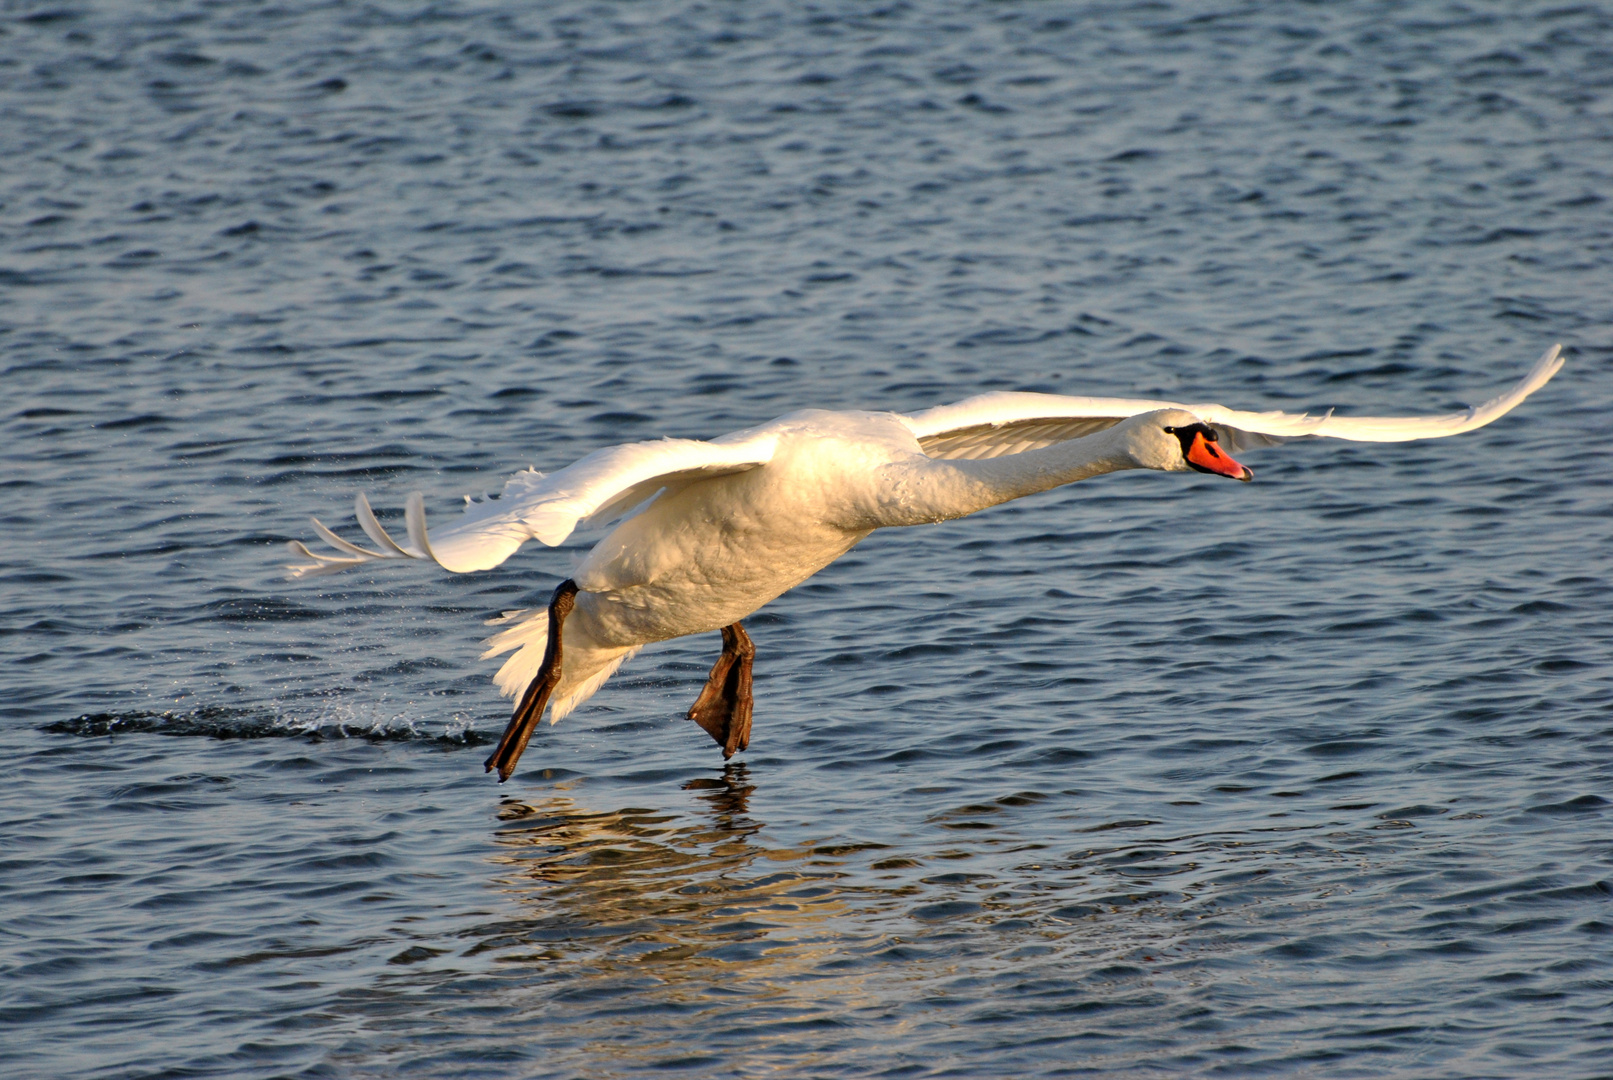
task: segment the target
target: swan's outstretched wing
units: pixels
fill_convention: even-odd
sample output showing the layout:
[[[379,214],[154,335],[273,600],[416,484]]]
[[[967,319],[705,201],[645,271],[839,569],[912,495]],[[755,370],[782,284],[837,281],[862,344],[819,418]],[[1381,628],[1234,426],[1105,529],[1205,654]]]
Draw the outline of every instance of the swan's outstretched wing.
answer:
[[[355,517],[379,550],[367,550],[340,537],[315,519],[316,532],[341,554],[319,555],[293,540],[291,552],[308,561],[288,566],[292,577],[314,576],[382,560],[431,559],[455,573],[486,569],[504,562],[524,541],[534,538],[551,547],[562,543],[579,523],[602,524],[641,504],[664,489],[675,489],[701,480],[756,468],[771,459],[777,436],[760,434],[707,442],[674,438],[604,448],[550,475],[529,470],[512,476],[498,497],[474,501],[469,498],[460,521],[428,537],[422,496],[417,492],[408,498],[405,516],[409,545],[400,545],[381,527],[362,492],[356,498]]]
[[[1447,415],[1411,417],[1347,417],[1237,411],[1215,404],[1190,405],[1157,400],[1072,397],[1045,394],[996,392],[903,417],[928,456],[939,459],[980,459],[1038,449],[1102,430],[1139,413],[1168,408],[1188,410],[1218,430],[1222,441],[1231,451],[1274,444],[1299,437],[1334,437],[1357,441],[1390,442],[1449,436],[1479,428],[1505,415],[1543,385],[1562,367],[1561,345],[1553,345],[1515,387],[1480,406]]]

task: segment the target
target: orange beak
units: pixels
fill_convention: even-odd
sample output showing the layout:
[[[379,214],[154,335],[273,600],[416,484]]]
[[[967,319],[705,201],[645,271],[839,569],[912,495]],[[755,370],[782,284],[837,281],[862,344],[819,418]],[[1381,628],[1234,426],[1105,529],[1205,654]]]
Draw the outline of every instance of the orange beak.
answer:
[[[1226,476],[1246,482],[1252,481],[1252,471],[1237,462],[1220,450],[1216,442],[1208,439],[1201,430],[1193,433],[1192,443],[1184,456],[1189,464],[1200,471]]]

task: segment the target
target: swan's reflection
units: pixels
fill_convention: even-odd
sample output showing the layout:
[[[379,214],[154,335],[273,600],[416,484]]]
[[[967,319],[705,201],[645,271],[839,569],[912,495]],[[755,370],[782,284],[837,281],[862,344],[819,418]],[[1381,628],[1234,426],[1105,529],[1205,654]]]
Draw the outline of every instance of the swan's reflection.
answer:
[[[756,787],[749,780],[748,765],[730,762],[724,766],[722,775],[718,778],[695,778],[682,785],[683,790],[701,792],[700,798],[712,807],[714,821],[722,828],[749,833],[757,831],[762,827],[748,819],[749,797]]]
[[[765,826],[750,815],[749,800],[755,788],[744,763],[729,763],[720,776],[691,780],[682,786],[697,798],[698,816],[666,809],[625,808],[592,812],[564,794],[528,803],[506,802],[495,837],[499,887],[519,900],[529,917],[500,924],[477,950],[496,949],[502,960],[582,962],[599,974],[622,971],[627,965],[655,965],[657,977],[671,981],[716,967],[744,964],[742,978],[776,977],[794,968],[821,963],[827,950],[842,950],[856,937],[880,936],[848,916],[859,901],[883,891],[851,886],[839,864],[856,845],[776,847],[760,841]]]

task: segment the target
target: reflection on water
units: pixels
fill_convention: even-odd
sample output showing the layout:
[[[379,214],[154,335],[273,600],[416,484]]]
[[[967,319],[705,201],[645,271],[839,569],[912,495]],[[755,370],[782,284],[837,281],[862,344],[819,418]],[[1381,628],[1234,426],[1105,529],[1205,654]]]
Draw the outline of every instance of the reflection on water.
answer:
[[[727,764],[721,777],[686,782],[704,812],[696,819],[640,807],[591,812],[563,794],[532,803],[505,802],[496,836],[497,885],[533,914],[506,926],[478,948],[500,950],[500,961],[587,963],[603,976],[646,970],[667,984],[705,975],[719,975],[731,992],[737,983],[778,979],[821,963],[830,952],[847,948],[847,915],[885,890],[849,884],[845,865],[848,857],[883,845],[773,847],[760,839],[765,825],[750,816],[748,802],[753,789],[745,763]]]
[[[707,1054],[719,1043],[733,1044],[724,1054],[765,1055],[780,1040],[793,1043],[800,1031],[839,1024],[837,1017],[878,1007],[878,995],[836,972],[858,953],[889,948],[890,935],[865,921],[868,910],[900,893],[850,882],[847,862],[873,846],[771,845],[764,841],[765,824],[751,816],[748,801],[754,789],[745,763],[730,763],[719,778],[693,779],[682,786],[695,796],[696,815],[639,808],[593,811],[562,794],[530,803],[506,802],[495,837],[496,886],[527,914],[477,931],[483,937],[470,953],[492,952],[519,988],[509,1001],[512,1019],[523,1025],[543,1016],[546,1042],[553,1046],[559,1024],[563,1058],[586,1072],[623,1067],[716,1064]]]

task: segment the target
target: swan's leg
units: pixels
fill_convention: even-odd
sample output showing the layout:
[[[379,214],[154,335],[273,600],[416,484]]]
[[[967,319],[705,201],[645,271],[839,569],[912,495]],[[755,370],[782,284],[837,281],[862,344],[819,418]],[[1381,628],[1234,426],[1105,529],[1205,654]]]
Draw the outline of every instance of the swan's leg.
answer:
[[[699,697],[687,714],[722,747],[725,760],[748,746],[753,709],[752,679],[754,644],[739,622],[722,629],[724,647]]]
[[[565,619],[573,609],[578,588],[573,580],[567,579],[558,586],[551,599],[548,610],[549,617],[548,636],[542,664],[517,705],[498,747],[485,763],[485,771],[498,770],[500,784],[511,775],[556,686],[560,682],[562,667],[562,627]]]

